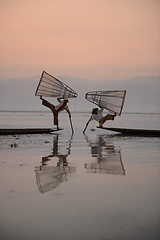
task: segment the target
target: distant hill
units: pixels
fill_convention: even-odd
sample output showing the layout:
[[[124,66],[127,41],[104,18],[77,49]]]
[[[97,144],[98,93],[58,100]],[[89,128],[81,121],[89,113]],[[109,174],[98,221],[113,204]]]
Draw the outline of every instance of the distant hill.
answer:
[[[85,93],[89,91],[100,90],[113,90],[126,89],[127,91],[126,99],[123,111],[126,112],[147,112],[160,113],[160,76],[139,76],[132,78],[119,81],[112,81],[108,80],[104,81],[96,80],[98,81],[92,81],[87,79],[75,78],[67,76],[55,76],[59,79],[63,81],[72,88],[78,93],[78,98],[74,99],[71,99],[69,104],[71,111],[90,111],[94,106],[93,104],[84,99]],[[0,110],[47,110],[41,104],[39,97],[35,97],[35,91],[37,87],[39,80],[40,76],[33,76],[35,77],[20,79],[16,79],[0,80]],[[56,100],[51,98],[49,100],[56,104]]]

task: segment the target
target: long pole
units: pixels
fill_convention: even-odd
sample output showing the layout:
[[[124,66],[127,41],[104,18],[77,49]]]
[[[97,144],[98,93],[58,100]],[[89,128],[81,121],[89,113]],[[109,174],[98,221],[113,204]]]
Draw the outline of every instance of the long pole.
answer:
[[[69,116],[71,128],[72,130],[72,135],[74,132],[72,123],[71,116]]]
[[[83,129],[83,133],[84,135],[87,128],[88,125],[86,125],[84,131]]]

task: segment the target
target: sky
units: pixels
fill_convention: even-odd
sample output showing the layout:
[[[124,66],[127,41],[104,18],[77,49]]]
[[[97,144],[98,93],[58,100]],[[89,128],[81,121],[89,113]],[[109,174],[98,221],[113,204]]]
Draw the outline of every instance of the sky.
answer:
[[[160,75],[160,0],[59,0],[0,0],[0,30],[1,34],[0,41],[0,79],[22,78],[39,75],[44,70],[55,76],[62,75],[70,76],[78,78],[85,78],[91,80],[119,80],[141,75],[145,76],[150,75]]]

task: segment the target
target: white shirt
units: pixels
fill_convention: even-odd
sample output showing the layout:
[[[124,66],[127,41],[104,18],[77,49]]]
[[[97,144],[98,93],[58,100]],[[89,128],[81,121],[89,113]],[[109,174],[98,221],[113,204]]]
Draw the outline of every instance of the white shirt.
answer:
[[[103,113],[102,115],[103,109],[102,107],[100,110],[99,109],[97,114],[92,114],[91,119],[92,120],[94,120],[98,122],[103,118]]]

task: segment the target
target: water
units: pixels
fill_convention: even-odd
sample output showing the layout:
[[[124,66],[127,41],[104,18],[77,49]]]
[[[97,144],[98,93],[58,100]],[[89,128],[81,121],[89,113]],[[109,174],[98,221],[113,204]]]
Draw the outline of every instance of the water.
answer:
[[[96,122],[91,122],[86,131],[86,135],[81,134],[90,115],[89,113],[72,113],[72,119],[75,132],[72,136],[70,125],[67,114],[63,113],[60,116],[60,126],[65,129],[54,134],[34,135],[0,136],[0,231],[1,239],[40,239],[54,239],[58,240],[69,239],[106,240],[129,239],[160,239],[160,191],[159,187],[160,173],[160,138],[154,137],[123,137],[114,133],[96,128]],[[50,112],[0,112],[0,128],[52,127],[52,116]],[[117,117],[115,121],[106,123],[105,125],[116,127],[156,129],[160,129],[160,114],[124,114],[120,117]]]

